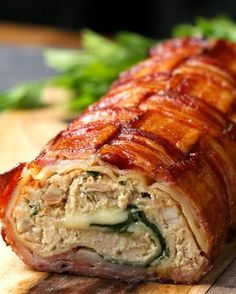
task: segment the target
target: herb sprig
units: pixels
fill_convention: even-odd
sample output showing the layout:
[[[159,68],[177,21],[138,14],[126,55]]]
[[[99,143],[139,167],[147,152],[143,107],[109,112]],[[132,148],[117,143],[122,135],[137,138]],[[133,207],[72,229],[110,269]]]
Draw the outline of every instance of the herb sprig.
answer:
[[[102,36],[90,30],[85,30],[81,32],[81,50],[51,49],[46,49],[44,53],[45,62],[49,67],[60,71],[59,75],[46,80],[32,83],[28,83],[16,87],[6,92],[0,93],[0,110],[8,109],[31,108],[45,106],[43,98],[43,89],[48,86],[54,86],[68,90],[72,94],[70,100],[65,102],[70,110],[82,110],[106,93],[112,81],[118,76],[120,72],[128,68],[132,65],[143,59],[147,56],[149,47],[155,42],[153,40],[131,32],[118,32],[112,40]]]
[[[208,19],[203,17],[197,17],[194,22],[193,24],[181,24],[174,27],[172,34],[173,37],[192,36],[197,36],[205,38],[220,38],[227,39],[231,41],[236,42],[236,24],[232,19],[227,16],[223,15],[220,15],[213,18]]]
[[[112,40],[86,29],[81,32],[81,49],[77,50],[55,49],[46,49],[44,53],[45,62],[50,67],[60,72],[60,74],[42,81],[26,83],[18,86],[5,92],[0,93],[0,111],[7,109],[26,109],[40,107],[49,105],[45,101],[43,95],[45,87],[52,86],[58,88],[62,88],[70,93],[70,99],[65,99],[65,104],[70,110],[78,111],[82,110],[105,94],[113,80],[118,76],[120,72],[143,59],[147,56],[149,48],[158,41],[130,32],[118,32]],[[181,24],[174,27],[172,33],[172,37],[193,36],[200,36],[206,38],[223,38],[236,42],[236,23],[228,17],[224,16],[218,16],[209,19],[198,16],[193,24]]]

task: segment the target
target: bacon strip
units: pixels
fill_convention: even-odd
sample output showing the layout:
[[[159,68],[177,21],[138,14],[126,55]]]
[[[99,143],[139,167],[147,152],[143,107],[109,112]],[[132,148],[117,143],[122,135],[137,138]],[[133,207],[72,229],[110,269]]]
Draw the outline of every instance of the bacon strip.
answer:
[[[229,42],[222,40],[207,41],[195,38],[172,39],[152,49],[150,58],[140,63],[121,75],[108,92],[102,99],[90,107],[64,131],[53,139],[49,143],[41,153],[28,167],[40,168],[55,162],[68,159],[81,159],[86,160],[92,157],[105,164],[114,166],[121,170],[135,170],[149,178],[151,182],[165,181],[168,186],[176,187],[178,201],[188,206],[193,219],[192,230],[199,230],[205,238],[204,253],[209,259],[213,259],[223,245],[229,228],[236,226],[236,129],[235,125],[236,85],[236,46]],[[1,193],[0,204],[1,214],[4,224],[4,213],[7,209],[23,167],[22,165],[0,178],[0,189]],[[10,232],[6,230],[7,239],[10,244],[12,237]],[[20,247],[15,247],[16,252],[22,256]],[[11,229],[5,222],[5,228]]]

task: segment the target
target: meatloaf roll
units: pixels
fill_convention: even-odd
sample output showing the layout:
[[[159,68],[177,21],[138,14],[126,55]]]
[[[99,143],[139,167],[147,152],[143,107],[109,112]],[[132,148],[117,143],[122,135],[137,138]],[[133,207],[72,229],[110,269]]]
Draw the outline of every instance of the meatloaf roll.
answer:
[[[22,260],[36,270],[54,272],[63,272],[116,279],[137,280],[143,279],[189,283],[195,282],[211,269],[215,258],[223,247],[229,229],[235,227],[236,221],[236,114],[235,86],[236,68],[236,46],[224,40],[207,41],[194,38],[184,38],[166,41],[151,50],[150,58],[140,63],[121,75],[108,92],[99,102],[91,106],[77,119],[48,143],[46,147],[34,161],[20,165],[0,178],[0,208],[3,227],[2,236]]]

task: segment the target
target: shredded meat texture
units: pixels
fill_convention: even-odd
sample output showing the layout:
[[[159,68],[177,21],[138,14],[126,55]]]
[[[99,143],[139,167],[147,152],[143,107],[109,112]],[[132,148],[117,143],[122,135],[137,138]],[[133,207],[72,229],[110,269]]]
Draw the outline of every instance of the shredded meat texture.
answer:
[[[100,211],[105,208],[119,207],[121,209],[127,208],[129,202],[138,205],[152,221],[162,228],[162,234],[168,242],[168,261],[171,256],[176,266],[188,268],[201,266],[207,261],[200,256],[200,251],[177,204],[165,193],[152,186],[144,189],[137,180],[127,179],[125,185],[120,185],[118,181],[114,181],[104,175],[95,180],[91,177],[86,176],[86,172],[78,173],[73,171],[62,176],[54,175],[49,178],[46,185],[40,191],[34,190],[30,184],[21,191],[17,205],[15,203],[12,213],[17,233],[33,251],[42,256],[47,257],[64,253],[71,248],[84,247],[92,249],[107,258],[119,260],[121,264],[131,260],[137,264],[154,256],[158,249],[150,231],[141,224],[137,223],[131,227],[131,231],[125,234],[117,233],[112,234],[94,227],[88,230],[72,230],[76,225],[76,217],[79,212],[83,214]],[[48,197],[53,190],[53,198],[59,201],[48,202]],[[66,224],[65,219],[69,217],[70,222]],[[159,263],[166,262],[164,257]],[[66,201],[60,201],[64,197]],[[63,189],[65,182],[67,186]],[[178,257],[175,255],[178,250]],[[149,195],[145,197],[144,193]]]
[[[212,40],[208,41],[196,38],[181,38],[167,41],[151,49],[149,58],[121,74],[105,96],[91,106],[76,120],[49,142],[37,158],[32,162],[21,166],[0,178],[0,208],[6,240],[23,260],[34,268],[62,272],[61,263],[66,262],[65,271],[107,277],[129,278],[136,277],[166,279],[181,283],[190,283],[196,281],[211,268],[213,259],[220,253],[229,229],[236,227],[236,68],[236,45],[224,40]],[[159,228],[168,248],[165,252],[165,256],[157,262],[152,262],[146,270],[135,266],[117,264],[110,260],[99,260],[92,254],[87,266],[83,266],[79,246],[88,248],[88,238],[93,242],[98,233],[90,231],[90,237],[84,237],[85,232],[59,231],[54,224],[46,233],[43,229],[43,217],[52,217],[51,224],[64,217],[69,206],[81,212],[89,213],[94,211],[95,207],[103,208],[113,206],[124,210],[132,203],[141,207],[149,221]],[[85,170],[93,170],[102,174],[90,185],[83,175]],[[43,245],[47,234],[55,237],[53,249]],[[147,248],[146,252],[153,250],[153,239],[147,234],[147,241],[142,241]],[[30,245],[30,232],[34,232],[38,244]],[[72,195],[71,193],[74,180],[81,189]],[[133,173],[140,175],[137,185],[129,176]],[[122,192],[124,188],[118,185],[125,174],[126,192]],[[97,195],[92,199],[86,198],[83,191],[85,186],[90,195]],[[97,242],[91,249],[101,253],[102,247]],[[21,217],[23,212],[32,213],[33,218]],[[39,210],[33,201],[41,204],[45,210]],[[99,231],[100,237],[106,241],[106,233]],[[136,249],[136,245],[131,243],[129,234],[127,244]],[[123,267],[127,270],[120,277],[118,272]],[[119,243],[118,239],[116,234],[111,244]],[[125,255],[123,245],[120,246],[121,254]],[[108,248],[104,250],[117,258]],[[68,240],[67,247],[63,245],[64,240]],[[74,172],[77,176],[68,176]],[[52,184],[59,180],[59,185]],[[84,211],[85,207],[89,207],[88,211]],[[133,236],[140,234],[135,231]],[[182,225],[184,232],[179,229]],[[140,204],[141,197],[144,204]]]

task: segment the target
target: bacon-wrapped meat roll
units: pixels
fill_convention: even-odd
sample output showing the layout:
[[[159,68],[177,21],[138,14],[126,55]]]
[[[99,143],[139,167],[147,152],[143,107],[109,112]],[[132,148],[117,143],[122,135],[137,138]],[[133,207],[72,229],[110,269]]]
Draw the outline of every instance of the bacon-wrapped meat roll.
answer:
[[[121,75],[104,98],[90,107],[77,119],[51,141],[34,161],[24,164],[1,176],[1,193],[0,204],[3,227],[2,235],[6,241],[25,263],[37,270],[79,274],[102,277],[139,280],[146,279],[170,280],[179,283],[191,283],[198,280],[212,267],[212,263],[224,244],[227,233],[236,223],[236,147],[235,108],[236,46],[226,41],[208,41],[192,38],[165,41],[151,50],[151,57]]]

